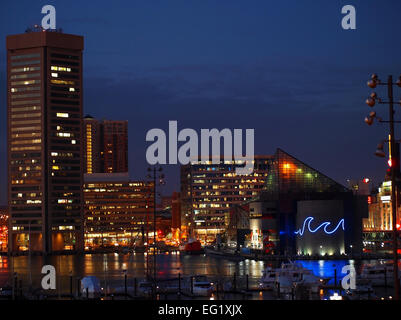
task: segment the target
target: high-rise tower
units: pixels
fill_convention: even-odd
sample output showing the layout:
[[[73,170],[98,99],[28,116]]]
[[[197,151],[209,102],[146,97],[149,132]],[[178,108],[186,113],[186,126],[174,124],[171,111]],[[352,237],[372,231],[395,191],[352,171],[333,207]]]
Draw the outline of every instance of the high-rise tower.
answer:
[[[9,221],[9,251],[28,250],[46,252],[83,249],[83,197],[82,188],[83,184],[82,129],[82,62],[83,37],[55,32],[43,31],[7,36],[7,69],[8,151],[8,196],[10,216]]]

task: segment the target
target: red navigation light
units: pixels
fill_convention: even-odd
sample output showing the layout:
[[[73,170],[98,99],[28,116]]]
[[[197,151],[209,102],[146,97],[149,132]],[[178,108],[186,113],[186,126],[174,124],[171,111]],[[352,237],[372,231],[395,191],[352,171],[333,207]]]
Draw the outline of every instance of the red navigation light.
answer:
[[[363,181],[366,185],[367,184],[370,182],[370,179],[368,178],[364,178]]]

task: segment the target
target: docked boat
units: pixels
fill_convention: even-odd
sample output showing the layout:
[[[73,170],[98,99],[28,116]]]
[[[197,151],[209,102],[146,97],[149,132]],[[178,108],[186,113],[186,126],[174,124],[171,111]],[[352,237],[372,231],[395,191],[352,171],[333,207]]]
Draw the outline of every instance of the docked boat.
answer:
[[[364,265],[360,277],[364,279],[371,281],[372,286],[382,287],[380,286],[393,286],[394,282],[393,271],[394,269],[392,264],[387,263],[385,264],[379,264],[371,265],[373,264]]]
[[[208,280],[206,276],[195,276],[193,279],[192,287],[193,285],[192,291],[194,295],[201,296],[210,296],[212,293],[214,289],[214,284],[209,281]]]
[[[270,290],[275,288],[276,284],[277,276],[277,270],[271,267],[267,267],[263,272],[261,280],[259,285],[261,289],[263,289]]]
[[[153,291],[153,283],[145,280],[146,281],[143,281],[139,282],[138,286],[138,290],[141,295],[148,297],[152,295]]]
[[[203,249],[200,241],[198,240],[192,240],[194,239],[190,240],[184,245],[182,252],[186,254],[200,254],[204,253],[204,249]],[[180,245],[180,249],[182,248]]]
[[[280,268],[274,269],[269,267],[265,270],[261,279],[260,286],[267,289],[274,288],[280,289],[280,293],[286,294],[290,294],[296,286],[301,285],[309,289],[311,293],[318,293],[320,289],[329,279],[319,277],[313,274],[311,270],[305,268],[299,263],[290,262],[288,263],[283,263]]]

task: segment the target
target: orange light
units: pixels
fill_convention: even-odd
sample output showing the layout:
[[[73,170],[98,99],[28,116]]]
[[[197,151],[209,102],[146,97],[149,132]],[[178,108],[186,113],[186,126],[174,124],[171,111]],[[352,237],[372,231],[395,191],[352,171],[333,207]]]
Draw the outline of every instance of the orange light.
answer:
[[[401,227],[400,224],[396,224],[396,229],[399,230],[400,230]]]

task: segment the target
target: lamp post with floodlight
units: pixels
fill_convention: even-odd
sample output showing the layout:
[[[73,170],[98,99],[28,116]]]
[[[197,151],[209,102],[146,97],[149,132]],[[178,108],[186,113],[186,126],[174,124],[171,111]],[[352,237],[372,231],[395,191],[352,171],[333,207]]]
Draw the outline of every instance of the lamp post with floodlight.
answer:
[[[399,301],[399,292],[400,284],[398,276],[398,241],[397,220],[397,196],[396,189],[397,185],[396,178],[396,169],[399,165],[399,156],[395,149],[394,124],[395,122],[399,123],[401,121],[394,121],[394,104],[401,104],[401,101],[397,102],[394,102],[393,91],[393,86],[396,85],[401,88],[401,75],[395,83],[391,75],[388,78],[387,82],[381,82],[377,75],[373,74],[367,85],[374,90],[378,85],[387,86],[388,94],[388,101],[384,101],[378,97],[377,93],[373,92],[366,101],[367,105],[373,108],[377,102],[379,104],[385,104],[389,105],[389,120],[385,121],[376,115],[375,111],[370,112],[369,116],[365,118],[365,121],[370,127],[376,118],[378,122],[389,123],[390,127],[389,142],[390,153],[389,156],[389,164],[391,172],[391,200],[392,220],[393,242],[393,263],[395,299]],[[375,155],[381,157],[385,157],[385,154],[383,150],[383,141],[378,146]]]

